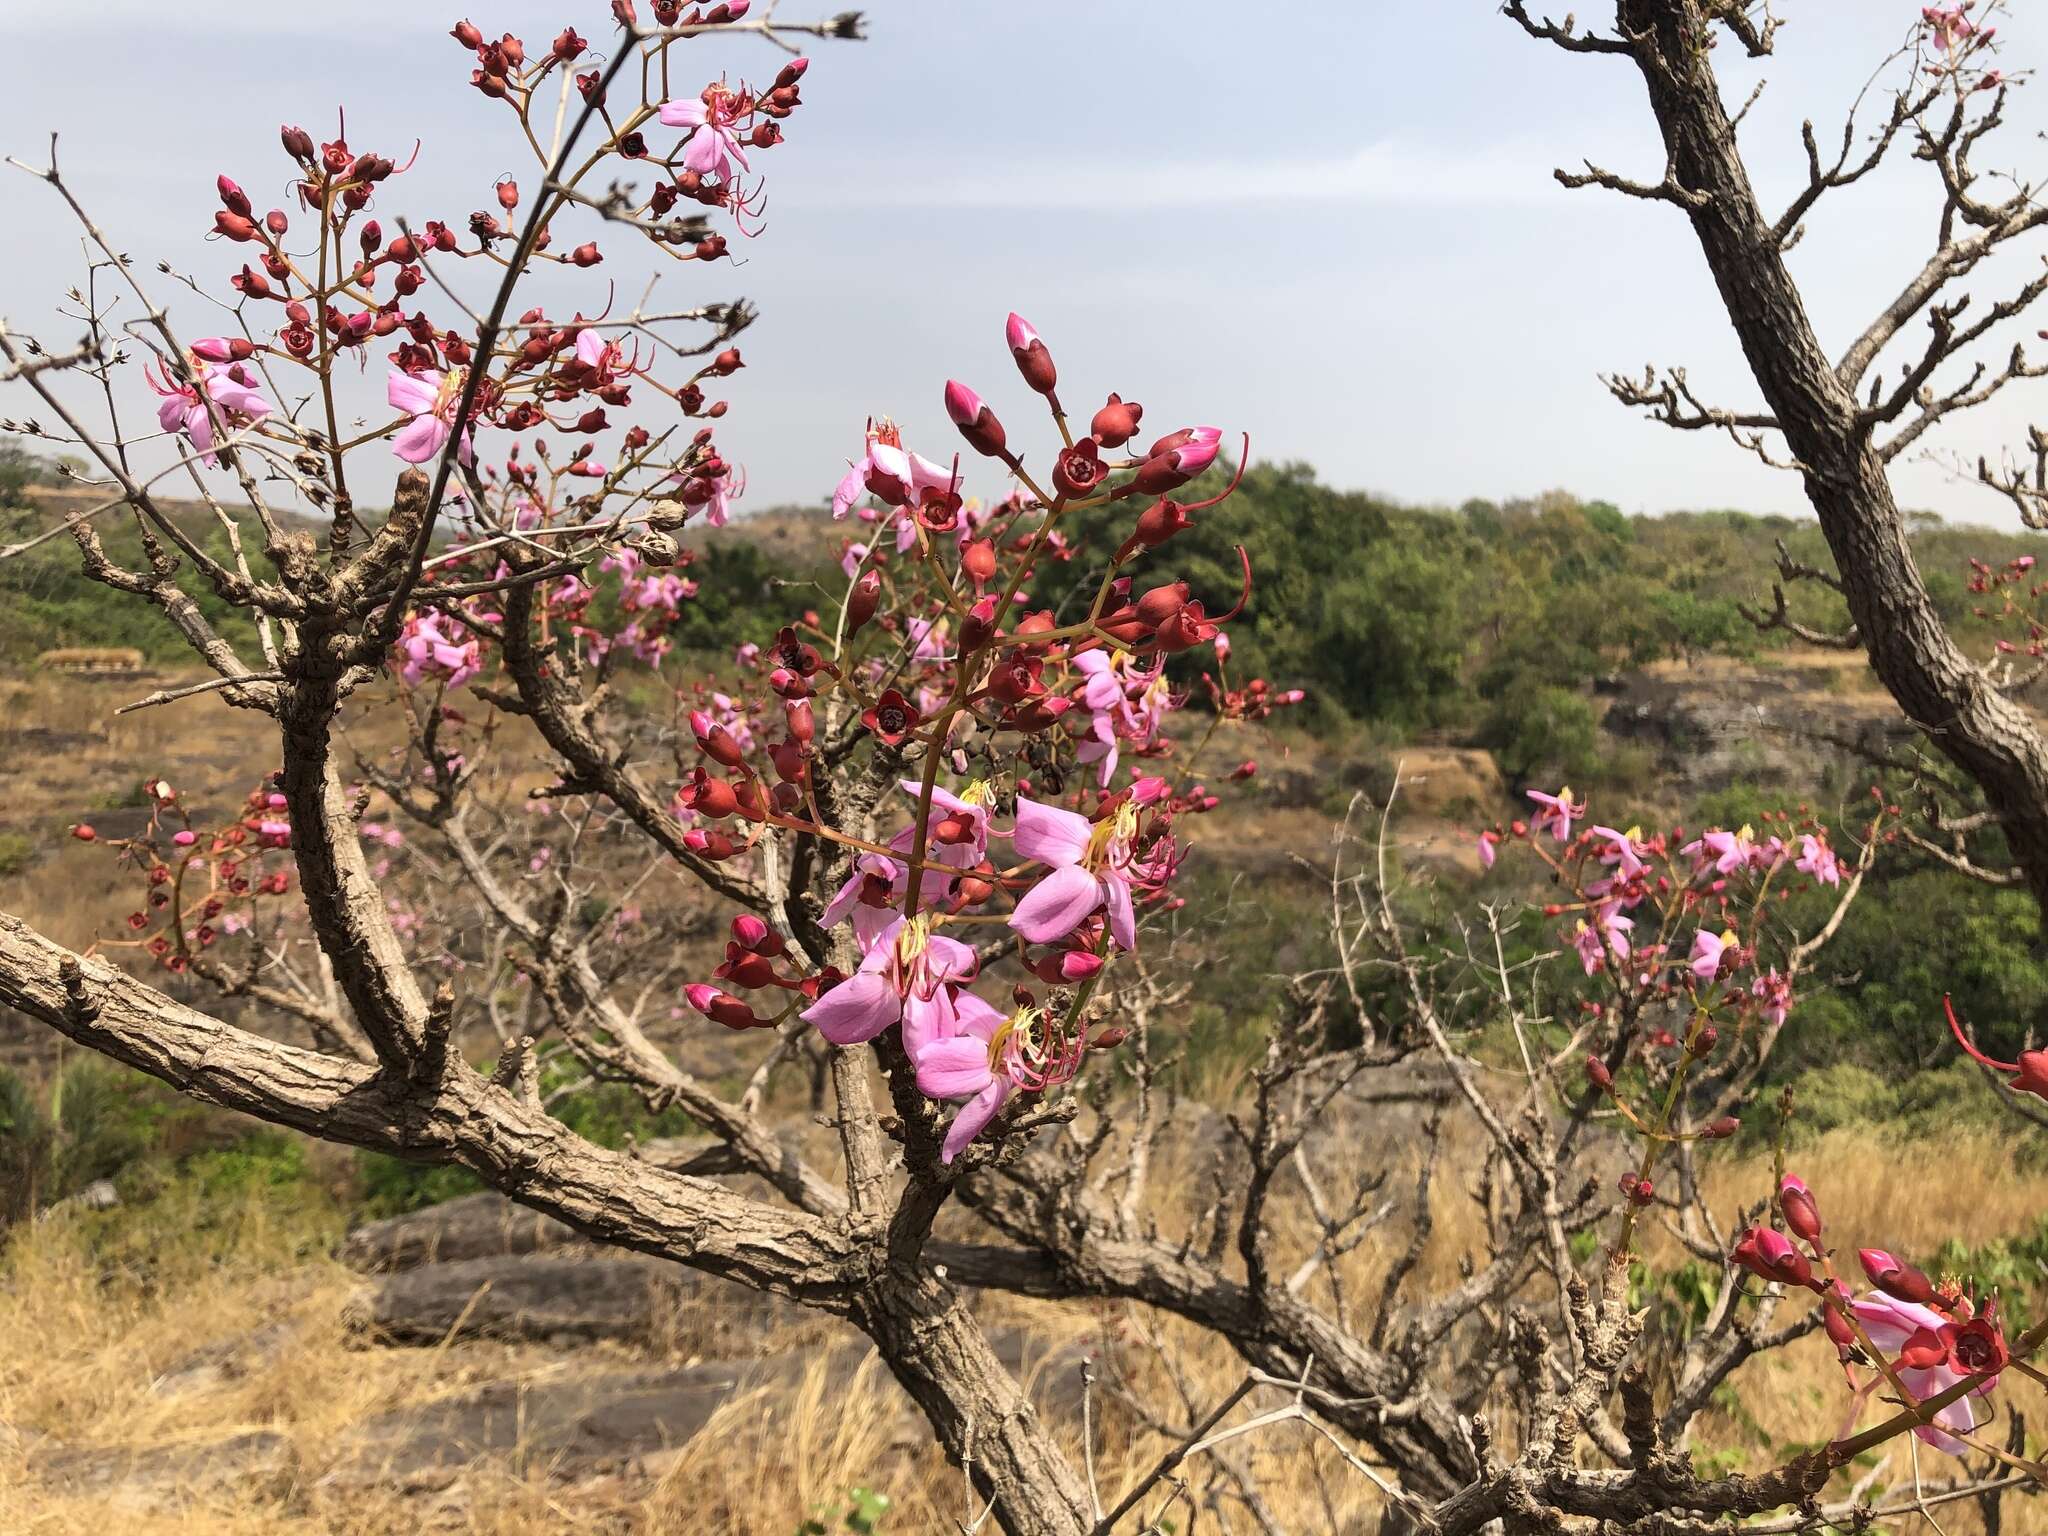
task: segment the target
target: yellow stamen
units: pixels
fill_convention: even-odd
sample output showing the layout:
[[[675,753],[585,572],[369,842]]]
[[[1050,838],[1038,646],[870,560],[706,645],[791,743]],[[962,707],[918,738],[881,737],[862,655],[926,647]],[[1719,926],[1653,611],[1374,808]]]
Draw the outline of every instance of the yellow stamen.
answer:
[[[989,1041],[988,1060],[991,1071],[995,1069],[1008,1042],[1012,1036],[1021,1034],[1028,1043],[1037,1023],[1039,1010],[1028,1006],[1015,1011],[999,1025]]]
[[[897,952],[900,963],[910,965],[927,948],[930,932],[930,919],[928,914],[920,913],[903,924],[897,939]]]
[[[1111,844],[1119,840],[1128,840],[1137,830],[1137,810],[1127,799],[1113,817],[1095,824],[1092,828],[1082,862],[1085,868],[1097,869],[1107,860]]]

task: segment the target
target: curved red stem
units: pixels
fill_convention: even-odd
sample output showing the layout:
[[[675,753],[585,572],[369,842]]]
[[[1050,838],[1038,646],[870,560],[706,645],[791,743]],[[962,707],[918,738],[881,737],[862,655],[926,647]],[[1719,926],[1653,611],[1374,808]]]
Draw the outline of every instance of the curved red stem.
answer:
[[[1252,588],[1252,570],[1246,546],[1235,546],[1243,567],[1243,578],[1240,596],[1236,604],[1226,613],[1218,616],[1210,622],[1220,625],[1229,622],[1240,614],[1248,601]]]
[[[1244,434],[1240,462],[1230,484],[1215,496],[1200,502],[1182,505],[1184,513],[1211,508],[1226,499],[1238,489],[1248,465],[1249,449],[1249,433]]]
[[[2002,1071],[2017,1073],[2021,1070],[2017,1063],[2000,1062],[1985,1055],[1966,1037],[1958,1021],[1949,996],[1945,993],[1943,1002],[1948,1022],[1956,1038],[1968,1055],[1985,1066]]]

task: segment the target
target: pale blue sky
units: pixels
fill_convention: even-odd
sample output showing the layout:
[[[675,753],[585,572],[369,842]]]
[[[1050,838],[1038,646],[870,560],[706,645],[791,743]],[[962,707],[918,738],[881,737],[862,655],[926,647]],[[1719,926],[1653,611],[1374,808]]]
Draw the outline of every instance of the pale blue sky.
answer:
[[[1145,403],[1147,427],[1201,420],[1252,433],[1257,454],[1311,459],[1329,482],[1434,502],[1567,488],[1645,511],[1712,505],[1803,511],[1799,488],[1724,442],[1642,424],[1607,398],[1596,372],[1674,361],[1717,403],[1752,404],[1745,370],[1682,217],[1673,209],[1557,187],[1548,171],[1582,158],[1653,180],[1662,164],[1639,80],[1625,60],[1567,56],[1528,39],[1485,0],[1318,0],[1292,5],[876,0],[867,44],[819,44],[787,145],[759,160],[768,177],[768,228],[735,269],[682,268],[664,280],[679,301],[744,294],[762,307],[720,436],[751,474],[750,505],[827,495],[870,412],[896,415],[915,444],[952,451],[939,393],[949,374],[980,387],[1022,434],[1028,403],[1001,343],[1004,313],[1024,312],[1054,346],[1070,406],[1085,413],[1112,387]],[[74,184],[124,247],[222,286],[240,251],[206,239],[216,171],[235,175],[261,207],[284,200],[287,168],[273,130],[291,120],[325,138],[345,102],[352,145],[403,157],[415,135],[427,141],[417,170],[381,198],[381,211],[462,222],[501,172],[536,179],[508,115],[465,89],[469,61],[445,32],[461,12],[407,0],[353,0],[331,39],[315,23],[332,6],[114,0],[89,5],[0,0],[14,68],[0,104],[0,149],[35,159],[55,127]],[[1802,174],[1799,118],[1830,126],[1918,9],[1892,0],[1783,0],[1788,24],[1743,135],[1758,181],[1776,204]],[[1824,200],[1794,261],[1830,350],[1839,349],[1928,253],[1931,173],[1905,160],[1897,172]],[[11,171],[0,182],[0,313],[58,343],[75,328],[50,322],[53,298],[78,275],[77,247],[47,189]],[[595,40],[607,35],[603,0],[475,2],[474,21],[540,42],[570,21]],[[2001,504],[1938,466],[1902,465],[1905,499],[1969,521],[2002,521]],[[2022,440],[2030,406],[2048,412],[2037,385],[1948,432],[1937,445],[1968,457]],[[765,78],[780,60],[764,43],[692,44],[705,73]],[[2020,90],[2005,154],[2044,166],[2042,79]],[[2042,63],[2048,25],[2009,22],[2008,68]],[[624,239],[600,235],[629,298],[652,265]],[[1980,304],[2048,252],[2047,242],[1989,274]],[[1746,93],[1760,71],[1722,49],[1730,92]],[[211,329],[189,295],[174,306],[188,336]]]

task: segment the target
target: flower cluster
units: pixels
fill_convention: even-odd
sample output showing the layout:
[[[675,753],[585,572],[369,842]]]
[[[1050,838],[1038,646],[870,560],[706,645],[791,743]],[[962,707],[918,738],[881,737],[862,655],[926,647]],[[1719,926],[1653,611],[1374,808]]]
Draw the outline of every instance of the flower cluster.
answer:
[[[1794,1002],[1792,980],[1769,960],[1765,928],[1774,902],[1781,904],[1800,888],[1841,888],[1845,872],[1826,828],[1803,811],[1771,813],[1764,830],[1711,828],[1688,839],[1681,827],[1654,834],[1588,823],[1588,808],[1566,787],[1555,793],[1529,791],[1535,812],[1526,820],[1481,831],[1478,846],[1482,864],[1491,869],[1503,841],[1524,841],[1576,898],[1547,904],[1544,915],[1571,919],[1563,936],[1589,978],[1600,974],[1635,1001],[1683,1002],[1699,1018],[1782,1027]],[[1890,809],[1881,803],[1864,841],[1875,840]]]
[[[2009,83],[2011,77],[1987,62],[1996,55],[1997,28],[1990,24],[1990,17],[2002,7],[1999,0],[1962,0],[1952,5],[1923,7],[1920,14],[1919,49],[1921,66],[1932,76],[1953,81],[1958,92],[1995,90]]]
[[[1180,823],[1217,805],[1166,728],[1187,697],[1167,681],[1164,658],[1202,645],[1228,656],[1224,629],[1250,595],[1250,562],[1234,604],[1215,616],[1183,581],[1139,585],[1125,568],[1161,548],[1188,519],[1167,497],[1215,462],[1222,438],[1214,428],[1181,428],[1131,452],[1142,408],[1114,394],[1076,438],[1057,399],[1057,371],[1043,338],[1013,315],[1005,334],[1025,386],[1042,397],[1061,437],[1048,485],[1033,478],[988,401],[958,381],[945,386],[943,408],[969,449],[1006,468],[1015,485],[991,504],[966,496],[961,458],[917,453],[893,421],[872,422],[833,497],[834,515],[864,520],[874,532],[845,550],[846,597],[831,620],[812,613],[735,658],[766,683],[766,699],[701,693],[688,721],[702,761],[677,796],[691,850],[714,862],[745,856],[764,827],[810,834],[844,849],[845,875],[819,917],[826,930],[847,932],[858,963],[803,971],[789,942],[772,934],[773,954],[737,936],[717,980],[688,989],[691,1006],[728,1027],[769,1026],[798,1015],[838,1046],[894,1035],[907,1071],[930,1100],[960,1104],[940,1148],[950,1162],[1018,1092],[1041,1092],[1073,1078],[1089,1048],[1115,1043],[1121,1031],[1092,1026],[1086,1003],[1115,957],[1136,950],[1145,914],[1171,910],[1184,851]],[[820,811],[814,775],[824,743],[863,737],[881,763],[922,767],[897,781],[909,816],[880,842],[853,837]],[[1058,527],[1069,512],[1135,499],[1134,535],[1109,557],[1085,613],[1066,623],[1029,596],[1034,579],[1075,556]],[[1022,984],[1000,1008],[975,992],[985,966],[1010,955],[1049,995]],[[1295,699],[1256,681],[1213,721],[1256,719]],[[1069,794],[1069,764],[1086,780]],[[745,992],[778,998],[758,1007]]]
[[[1973,1299],[1954,1278],[1937,1283],[1883,1249],[1860,1248],[1859,1263],[1872,1288],[1857,1296],[1837,1273],[1823,1239],[1823,1225],[1817,1200],[1802,1179],[1788,1173],[1781,1178],[1776,1204],[1785,1227],[1756,1226],[1743,1233],[1729,1259],[1766,1282],[1811,1290],[1821,1299],[1825,1329],[1837,1351],[1852,1397],[1840,1438],[1848,1434],[1869,1395],[1885,1384],[1920,1420],[1912,1431],[1923,1441],[1951,1454],[1963,1455],[1981,1422],[1978,1405],[1993,1392],[2012,1357],[2003,1329],[1996,1295]],[[1859,1383],[1858,1365],[1871,1372]]]
[[[2018,556],[1997,567],[1979,559],[1971,559],[1967,589],[1973,596],[1996,599],[1996,606],[1983,602],[1973,607],[1974,615],[2012,633],[1995,641],[1996,652],[2006,656],[2023,654],[2036,660],[2048,654],[2048,623],[2044,623],[2040,602],[2048,593],[2048,583],[2034,577],[2035,556]]]
[[[284,895],[291,887],[291,828],[284,795],[268,783],[249,792],[237,817],[217,826],[205,826],[170,781],[153,776],[141,788],[149,814],[144,828],[130,837],[104,837],[89,822],[72,826],[72,837],[114,849],[122,864],[139,874],[144,890],[139,904],[125,919],[126,938],[102,939],[95,948],[139,948],[157,965],[177,975],[191,969],[223,940],[252,930],[257,923],[259,898]]]

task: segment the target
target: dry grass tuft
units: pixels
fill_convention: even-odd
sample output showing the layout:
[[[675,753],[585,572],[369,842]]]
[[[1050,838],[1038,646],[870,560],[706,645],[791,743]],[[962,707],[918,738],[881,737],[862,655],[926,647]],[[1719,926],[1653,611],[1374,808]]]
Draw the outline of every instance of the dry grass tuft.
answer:
[[[764,1353],[807,1352],[799,1376],[737,1395],[686,1445],[608,1474],[557,1476],[558,1447],[540,1443],[467,1467],[452,1485],[421,1492],[347,1448],[371,1420],[425,1410],[492,1384],[532,1381],[589,1363],[536,1347],[467,1343],[424,1351],[352,1347],[342,1317],[355,1278],[325,1256],[335,1220],[319,1212],[285,1214],[256,1198],[222,1209],[174,1188],[133,1230],[64,1214],[14,1235],[0,1266],[0,1338],[35,1341],[1,1358],[0,1530],[38,1535],[95,1529],[115,1517],[130,1536],[331,1532],[354,1536],[412,1536],[424,1530],[524,1536],[567,1529],[644,1536],[686,1528],[710,1536],[789,1536],[811,1517],[833,1529],[856,1487],[888,1498],[882,1532],[949,1530],[967,1509],[964,1488],[878,1363],[827,1355],[814,1330],[762,1341]],[[1070,1362],[1085,1348],[1099,1361],[1097,1473],[1109,1502],[1167,1443],[1129,1410],[1131,1399],[1165,1427],[1188,1423],[1239,1381],[1243,1365],[1214,1339],[1180,1322],[1121,1307],[1082,1308],[990,1295],[977,1304],[991,1329],[1024,1331],[1048,1365],[1026,1373],[1050,1423],[1079,1457]],[[2028,1227],[2048,1205],[2048,1176],[2015,1174],[1995,1142],[1895,1147],[1875,1133],[1837,1133],[1797,1158],[1843,1247],[1877,1241],[1923,1255],[1951,1234],[1971,1244]],[[1739,1392],[1702,1419],[1697,1454],[1732,1470],[1762,1466],[1836,1430],[1846,1399],[1831,1352],[1817,1337],[1742,1372]],[[1370,1530],[1376,1494],[1300,1425],[1235,1442],[1206,1495],[1241,1529],[1232,1475],[1254,1481],[1284,1530]],[[136,1446],[202,1448],[257,1433],[283,1437],[283,1472],[224,1480],[200,1475],[140,1506],[42,1478],[54,1452]],[[1476,1212],[1451,1167],[1437,1193],[1437,1228],[1418,1275],[1421,1290],[1448,1281],[1478,1230]],[[1710,1166],[1715,1208],[1730,1212],[1769,1189],[1768,1159],[1725,1160]],[[1402,1235],[1394,1227],[1345,1261],[1346,1294],[1370,1298]],[[2005,1536],[2048,1533],[2042,1499],[2007,1501]],[[2040,1390],[2010,1376],[1999,1399],[2044,1423]],[[1895,1446],[1882,1481],[1902,1493],[1912,1485],[1910,1451]],[[1162,1221],[1184,1219],[1171,1192],[1193,1184],[1162,1169]],[[1945,1536],[1981,1530],[1974,1509],[1942,1509]],[[1947,1476],[1945,1457],[1922,1450],[1923,1476]],[[1299,1226],[1282,1235],[1282,1250],[1307,1238]],[[1360,1148],[1352,1177],[1378,1160]]]

